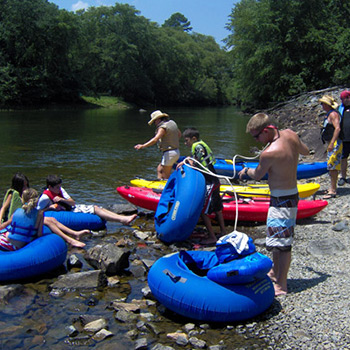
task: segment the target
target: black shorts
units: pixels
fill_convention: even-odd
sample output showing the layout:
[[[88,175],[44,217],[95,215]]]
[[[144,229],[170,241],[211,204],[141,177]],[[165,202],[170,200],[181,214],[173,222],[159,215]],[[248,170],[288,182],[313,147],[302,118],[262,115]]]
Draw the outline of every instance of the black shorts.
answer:
[[[215,213],[221,211],[223,208],[222,199],[220,193],[220,184],[219,180],[214,182],[206,182],[206,190],[205,201],[202,213],[205,214],[210,214],[214,212]]]
[[[346,142],[343,142],[342,158],[343,159],[347,159],[349,157],[350,151],[350,142],[344,141]]]

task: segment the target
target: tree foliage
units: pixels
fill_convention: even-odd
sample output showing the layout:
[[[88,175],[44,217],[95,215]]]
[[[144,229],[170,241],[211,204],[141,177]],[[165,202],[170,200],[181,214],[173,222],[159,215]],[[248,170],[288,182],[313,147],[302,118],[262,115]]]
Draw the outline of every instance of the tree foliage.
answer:
[[[161,27],[142,16],[133,6],[117,3],[113,6],[104,6],[94,7],[74,13],[63,10],[45,0],[1,0],[0,6],[0,105],[24,105],[66,101],[74,101],[82,94],[97,96],[103,94],[121,97],[127,101],[139,104],[215,104],[228,102],[229,67],[228,54],[216,44],[213,38],[191,33],[190,23],[181,13],[176,13]]]
[[[171,17],[164,22],[163,27],[169,27],[184,30],[182,31],[188,32],[192,30],[192,27],[190,27],[191,23],[190,22],[184,15],[178,12],[173,14],[172,13]]]
[[[319,89],[335,84],[343,84],[347,82],[350,74],[349,65],[350,44],[349,39],[349,8],[344,1],[334,0],[241,0],[232,11],[228,28],[232,33],[226,41],[231,50],[231,57],[234,68],[234,82],[233,94],[236,100],[248,105],[259,106],[265,105],[269,102],[282,100],[289,96],[309,90]]]

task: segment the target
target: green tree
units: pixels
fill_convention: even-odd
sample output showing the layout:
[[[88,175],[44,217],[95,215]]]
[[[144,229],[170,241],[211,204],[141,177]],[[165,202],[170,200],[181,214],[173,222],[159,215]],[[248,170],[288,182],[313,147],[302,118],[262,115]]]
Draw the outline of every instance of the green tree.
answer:
[[[170,27],[176,29],[180,29],[186,32],[188,32],[192,31],[191,22],[182,14],[178,12],[173,14],[172,14],[170,18],[166,20],[163,24],[163,27]]]
[[[8,104],[16,102],[18,104],[33,104],[43,101],[55,101],[58,97],[72,99],[76,86],[74,78],[69,69],[68,54],[70,42],[66,39],[71,35],[69,24],[65,25],[62,21],[61,13],[56,6],[43,0],[10,0],[1,2],[0,12],[2,17],[0,28],[0,42],[2,47],[0,61],[0,100],[2,104]]]
[[[341,2],[332,0],[241,0],[232,11],[228,28],[232,33],[227,40],[228,47],[232,48],[231,53],[234,70],[234,96],[244,104],[256,106],[266,106],[268,102],[282,100],[289,96],[308,90],[318,89],[340,81],[337,61],[340,57],[340,49],[346,47],[346,40],[340,40],[339,32],[340,26],[343,33],[348,31],[339,24],[338,16]],[[348,28],[349,24],[342,21],[344,25]]]

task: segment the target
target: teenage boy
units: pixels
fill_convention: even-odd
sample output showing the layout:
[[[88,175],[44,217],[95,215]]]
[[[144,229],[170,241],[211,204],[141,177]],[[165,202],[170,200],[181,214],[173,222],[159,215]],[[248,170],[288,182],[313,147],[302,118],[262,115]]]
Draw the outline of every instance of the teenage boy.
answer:
[[[207,173],[203,173],[206,183],[206,190],[205,203],[201,215],[202,218],[208,231],[209,237],[206,239],[201,241],[202,244],[207,245],[216,244],[217,239],[212,227],[211,220],[208,215],[214,212],[216,215],[221,230],[220,235],[226,235],[226,231],[222,211],[223,208],[222,201],[220,194],[220,182],[218,178]],[[186,146],[191,148],[191,156],[202,165],[213,173],[216,174],[214,167],[215,162],[215,158],[210,148],[204,141],[200,139],[200,135],[198,130],[194,128],[189,128],[184,130],[183,135]],[[191,165],[201,167],[187,157],[187,161],[189,161]],[[185,161],[178,163],[178,169]]]

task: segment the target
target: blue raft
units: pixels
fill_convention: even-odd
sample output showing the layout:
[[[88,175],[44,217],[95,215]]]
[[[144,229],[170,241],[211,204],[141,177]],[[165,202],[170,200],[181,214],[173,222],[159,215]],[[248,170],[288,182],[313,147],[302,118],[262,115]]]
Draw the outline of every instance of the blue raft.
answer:
[[[58,221],[68,227],[74,230],[83,230],[81,229],[97,230],[104,229],[107,223],[97,215],[93,214],[85,213],[76,213],[68,211],[47,211],[43,214],[47,217],[54,217]]]
[[[255,266],[251,272],[250,283],[238,284],[229,284],[233,281],[226,278],[240,272],[227,273],[230,269],[215,278],[220,284],[210,279],[210,271],[215,268],[220,268],[215,252],[199,251],[182,251],[180,252],[164,256],[155,262],[148,273],[148,284],[153,294],[157,300],[171,310],[183,316],[202,321],[219,322],[228,322],[245,320],[254,317],[268,309],[274,299],[274,289],[271,280],[265,275],[272,264],[264,262],[264,266],[254,272]],[[245,261],[250,255],[242,258],[240,262],[241,266],[238,270],[244,270]]]
[[[49,233],[36,239],[24,247],[16,251],[8,252],[0,251],[0,281],[4,281],[17,280],[40,275],[48,272],[58,267],[64,263],[67,255],[67,246],[64,240],[56,234]],[[44,232],[49,232],[48,228],[45,228]]]
[[[179,169],[174,171],[168,180],[164,188],[155,213],[155,227],[158,238],[164,242],[169,243],[184,241],[189,237],[196,225],[200,216],[204,203],[206,189],[204,177],[202,173],[193,169],[186,165]]]

